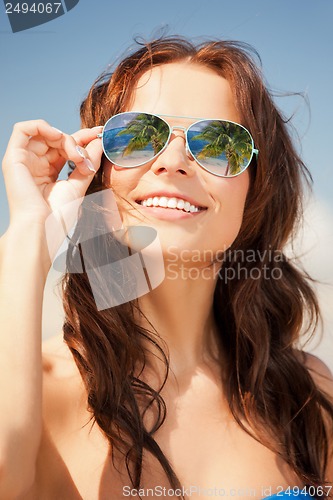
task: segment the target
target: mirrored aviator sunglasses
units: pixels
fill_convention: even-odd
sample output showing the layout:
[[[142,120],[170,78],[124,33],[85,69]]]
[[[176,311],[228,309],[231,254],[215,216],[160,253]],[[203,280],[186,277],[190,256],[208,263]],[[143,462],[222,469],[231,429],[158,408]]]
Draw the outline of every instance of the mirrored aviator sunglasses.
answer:
[[[131,111],[117,114],[111,117],[106,123],[101,134],[103,149],[106,156],[110,162],[117,166],[127,168],[139,167],[156,158],[167,146],[173,130],[182,129],[185,134],[187,148],[197,163],[207,171],[214,175],[224,177],[234,177],[242,173],[250,165],[253,155],[258,156],[258,150],[254,148],[254,142],[252,136],[246,128],[235,122],[217,119],[201,119],[189,117],[177,117],[169,115],[156,115],[148,113]],[[161,116],[197,120],[187,128],[178,126],[171,127]]]

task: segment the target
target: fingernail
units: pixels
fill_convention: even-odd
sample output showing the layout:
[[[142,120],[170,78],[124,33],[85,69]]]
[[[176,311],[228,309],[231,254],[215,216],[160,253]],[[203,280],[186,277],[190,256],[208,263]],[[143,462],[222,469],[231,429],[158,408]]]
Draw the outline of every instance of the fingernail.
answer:
[[[63,132],[55,127],[52,127],[53,129],[62,134],[63,134]]]
[[[92,163],[90,159],[85,158],[84,162],[87,167],[90,171],[95,173],[97,172]]]
[[[87,154],[85,150],[85,149],[78,145],[76,147],[77,153],[84,159],[84,163],[88,169],[92,172],[96,173],[97,172],[92,163],[90,159],[87,158]]]
[[[82,158],[86,159],[86,153],[84,149],[85,148],[80,147],[82,146],[76,145],[76,149],[78,153]]]

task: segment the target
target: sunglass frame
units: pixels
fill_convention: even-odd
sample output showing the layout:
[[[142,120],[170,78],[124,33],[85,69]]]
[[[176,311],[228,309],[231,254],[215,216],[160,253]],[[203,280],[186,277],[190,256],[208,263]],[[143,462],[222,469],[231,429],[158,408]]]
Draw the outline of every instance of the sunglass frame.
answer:
[[[254,155],[258,158],[259,150],[254,147],[254,141],[252,136],[248,129],[242,125],[236,122],[219,118],[200,118],[188,116],[184,116],[160,114],[149,113],[145,111],[127,111],[115,114],[108,119],[103,127],[102,133],[98,134],[97,137],[102,139],[102,143],[103,151],[107,159],[113,164],[122,168],[136,168],[144,165],[156,159],[168,146],[173,130],[177,129],[183,131],[186,143],[186,148],[199,166],[213,175],[225,178],[234,178],[243,173],[250,165]],[[188,130],[195,125],[204,121],[217,121],[229,123],[239,126],[247,132],[251,140],[252,150],[248,163],[241,172],[231,175],[227,175],[219,174],[210,170],[200,162],[193,153],[188,142]],[[116,117],[124,114],[137,114],[135,115],[144,114],[159,118],[165,123],[169,130],[169,135],[162,149],[150,159],[139,164],[128,166],[120,165],[109,158],[105,150],[103,136],[104,138],[104,133],[109,122]],[[189,127],[175,126],[171,127],[167,121],[162,118],[163,117],[196,120]]]

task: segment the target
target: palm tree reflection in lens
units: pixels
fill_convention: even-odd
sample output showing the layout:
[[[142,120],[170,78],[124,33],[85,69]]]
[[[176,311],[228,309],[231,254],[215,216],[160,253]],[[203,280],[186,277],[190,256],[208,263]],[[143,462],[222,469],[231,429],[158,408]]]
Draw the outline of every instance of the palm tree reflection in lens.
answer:
[[[248,166],[253,150],[253,141],[248,131],[243,127],[233,122],[216,120],[201,120],[191,125],[187,132],[187,138],[190,151],[196,160],[209,171],[218,175],[231,176],[239,174]],[[170,126],[158,116],[145,113],[124,112],[111,118],[104,131],[104,145],[107,156],[114,164],[124,167],[130,167],[139,166],[151,160],[160,153],[167,143],[170,133]]]
[[[214,158],[226,161],[226,165],[224,175],[236,175],[242,172],[249,162],[252,154],[253,147],[251,138],[247,130],[237,124],[231,122],[215,121],[205,121],[195,125],[196,129],[198,124],[202,130],[197,134],[192,136],[191,127],[189,131],[190,143],[190,147],[196,158],[203,161],[209,158]],[[191,142],[200,140],[206,143],[199,148]],[[214,165],[207,164],[208,169]]]
[[[144,113],[138,115],[128,123],[127,127],[118,133],[117,136],[128,135],[133,135],[127,146],[123,151],[122,156],[127,156],[140,150],[144,150],[151,145],[154,157],[162,150],[168,139],[169,131],[167,124],[158,117],[156,116],[145,114]]]

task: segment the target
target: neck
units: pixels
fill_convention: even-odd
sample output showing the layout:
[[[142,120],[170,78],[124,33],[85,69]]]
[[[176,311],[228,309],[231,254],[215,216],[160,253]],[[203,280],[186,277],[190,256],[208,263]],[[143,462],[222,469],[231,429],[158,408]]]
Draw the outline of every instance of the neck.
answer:
[[[209,366],[218,355],[218,335],[213,313],[213,299],[216,282],[216,268],[205,266],[205,272],[196,272],[194,277],[188,269],[179,266],[170,273],[166,264],[166,276],[161,285],[139,299],[139,307],[148,321],[141,317],[140,324],[146,328],[151,329],[149,322],[154,326],[162,340],[166,343],[170,358],[170,369],[178,377],[195,371],[198,367]]]

